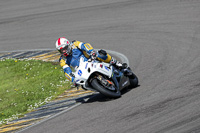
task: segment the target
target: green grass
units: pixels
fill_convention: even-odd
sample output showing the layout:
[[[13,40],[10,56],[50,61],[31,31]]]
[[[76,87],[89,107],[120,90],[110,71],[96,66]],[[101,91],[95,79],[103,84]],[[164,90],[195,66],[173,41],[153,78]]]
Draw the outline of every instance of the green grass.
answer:
[[[62,69],[58,63],[46,62],[41,61],[37,60],[22,60],[8,59],[0,60],[0,125],[7,122],[17,118],[30,111],[38,107],[55,98],[62,93],[71,86],[70,82],[67,82]]]

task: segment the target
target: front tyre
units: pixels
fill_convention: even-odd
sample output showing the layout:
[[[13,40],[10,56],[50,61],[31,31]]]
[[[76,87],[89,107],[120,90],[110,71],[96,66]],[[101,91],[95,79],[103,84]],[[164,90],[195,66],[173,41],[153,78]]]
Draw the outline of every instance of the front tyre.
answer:
[[[98,91],[102,94],[108,97],[114,98],[118,98],[121,97],[121,92],[119,91],[115,92],[107,89],[105,88],[104,87],[104,86],[99,83],[97,79],[93,79],[91,83],[92,87]]]
[[[130,85],[131,88],[134,88],[138,86],[138,81],[139,83],[138,78],[134,73],[133,75],[132,75],[129,77]]]

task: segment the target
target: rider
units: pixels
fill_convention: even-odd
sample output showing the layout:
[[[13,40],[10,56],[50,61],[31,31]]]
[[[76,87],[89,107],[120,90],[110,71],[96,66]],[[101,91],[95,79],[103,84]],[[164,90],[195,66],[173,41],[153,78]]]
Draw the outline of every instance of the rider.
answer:
[[[79,66],[80,58],[83,57],[85,62],[86,60],[93,58],[91,59],[96,59],[114,65],[119,68],[123,66],[123,64],[122,64],[114,58],[109,55],[106,51],[101,49],[96,52],[95,52],[93,48],[89,43],[85,43],[75,40],[71,42],[67,39],[64,37],[62,37],[58,39],[55,44],[56,46],[56,48],[61,54],[59,61],[62,68],[63,67],[64,72],[67,79],[71,81],[75,86],[76,84],[74,80],[75,78],[70,67],[72,67],[76,70]]]

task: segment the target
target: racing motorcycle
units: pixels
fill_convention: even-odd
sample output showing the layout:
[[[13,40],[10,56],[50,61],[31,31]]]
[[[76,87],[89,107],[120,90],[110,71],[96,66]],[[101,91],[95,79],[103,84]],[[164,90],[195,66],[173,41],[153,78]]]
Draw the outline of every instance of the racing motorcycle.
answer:
[[[94,60],[84,61],[84,59],[82,57],[80,60],[80,64],[76,71],[74,72],[76,84],[81,86],[83,89],[88,90],[97,91],[106,96],[112,98],[117,98],[121,97],[121,90],[127,87],[133,88],[138,86],[138,79],[137,77],[126,64],[121,67],[123,68],[117,68],[114,66],[107,63],[98,61],[99,60]]]

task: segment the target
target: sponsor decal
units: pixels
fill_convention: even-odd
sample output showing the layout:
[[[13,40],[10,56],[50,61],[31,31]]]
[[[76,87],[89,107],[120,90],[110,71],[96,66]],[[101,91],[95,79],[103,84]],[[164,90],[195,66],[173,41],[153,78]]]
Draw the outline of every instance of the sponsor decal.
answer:
[[[121,85],[124,86],[129,82],[127,80],[126,82]]]
[[[77,70],[78,68],[78,66],[74,66],[76,67],[73,69]]]
[[[82,71],[80,70],[78,70],[78,75],[81,76],[82,75]]]
[[[105,68],[108,72],[109,70],[109,68],[105,66]]]
[[[87,63],[85,67],[85,69],[87,69],[88,63]]]

